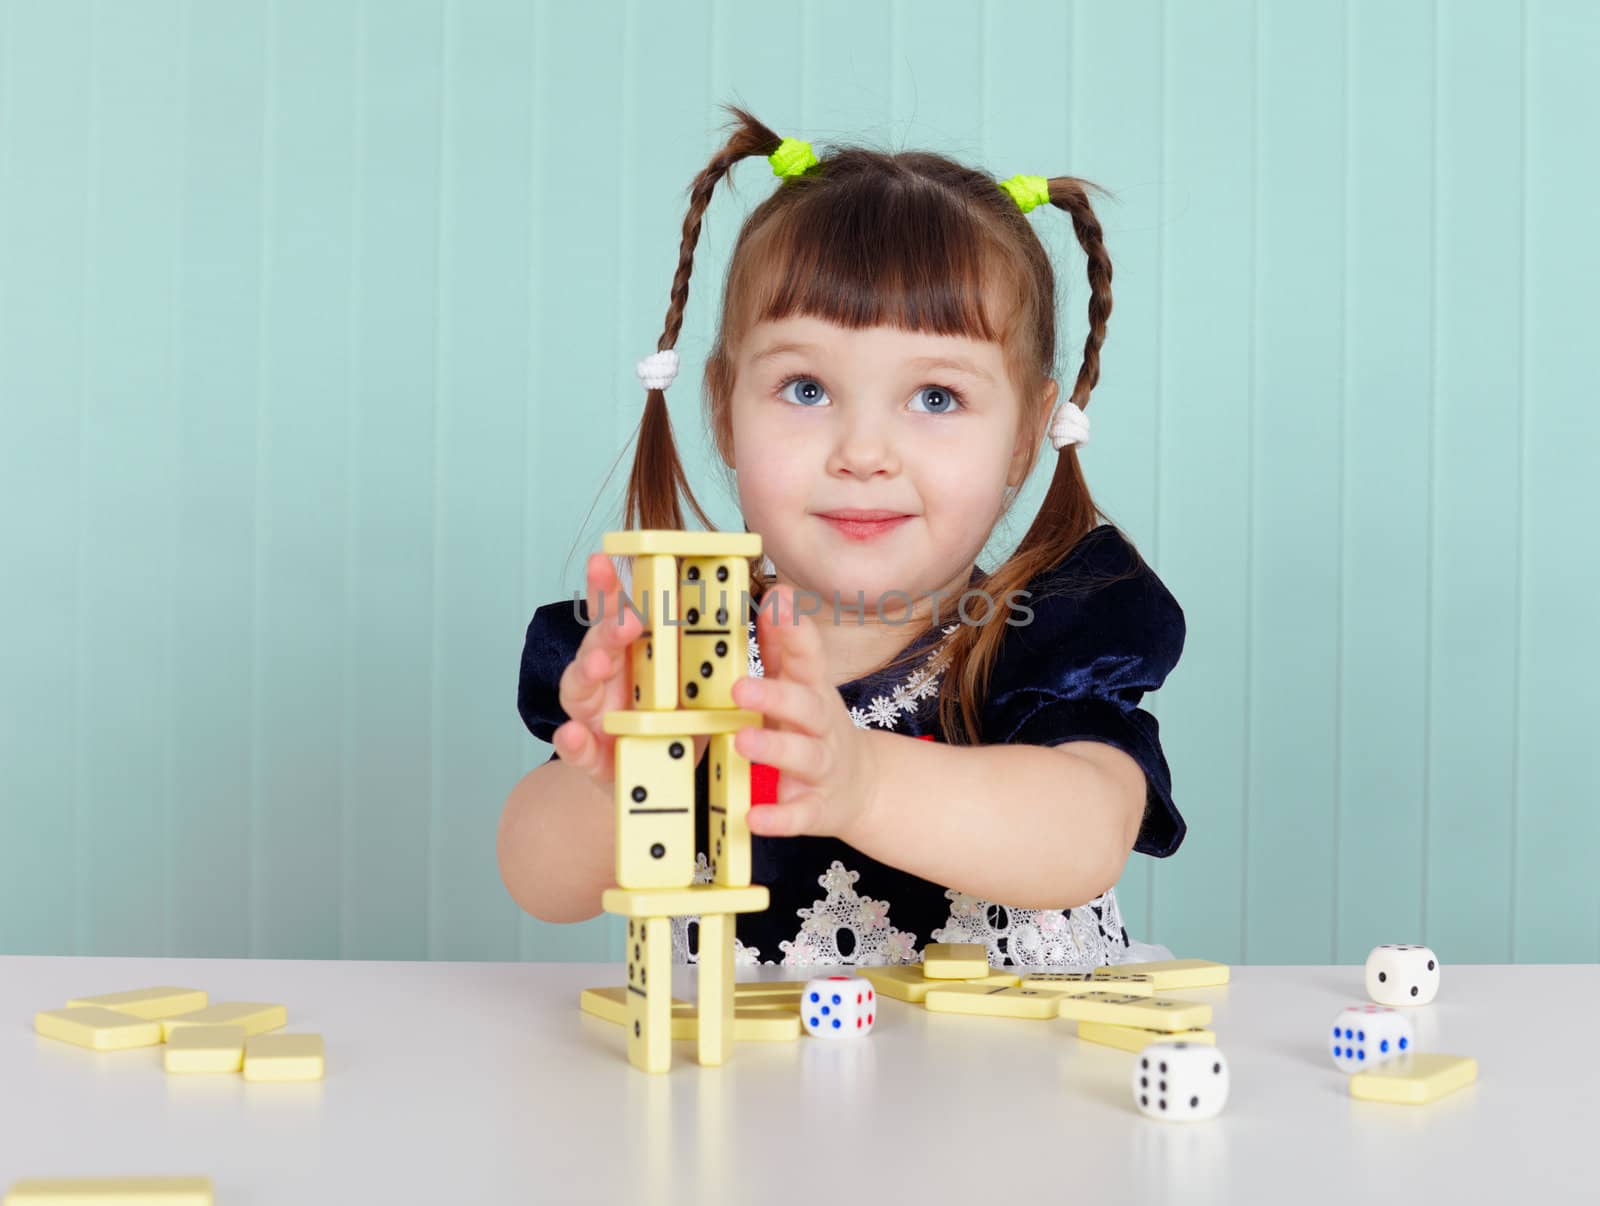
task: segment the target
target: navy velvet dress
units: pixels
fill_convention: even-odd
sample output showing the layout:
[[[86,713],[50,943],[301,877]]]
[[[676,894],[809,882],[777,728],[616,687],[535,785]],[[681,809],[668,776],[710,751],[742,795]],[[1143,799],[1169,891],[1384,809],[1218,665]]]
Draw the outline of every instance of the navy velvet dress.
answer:
[[[1159,687],[1182,655],[1185,633],[1184,613],[1168,590],[1117,529],[1106,523],[1085,536],[1059,565],[1040,575],[1028,588],[1032,621],[1008,628],[980,713],[983,743],[1057,744],[1081,740],[1102,741],[1128,753],[1145,771],[1148,799],[1134,851],[1161,858],[1176,852],[1185,834],[1154,717],[1138,706],[1143,695]],[[1021,909],[972,897],[879,862],[834,837],[752,838],[753,880],[770,887],[771,908],[737,918],[738,962],[794,965],[911,963],[927,941],[986,943],[994,965],[1095,966],[1141,957],[1122,923],[1113,891],[1070,910]],[[528,627],[519,683],[519,713],[532,735],[546,742],[566,718],[558,702],[557,682],[586,631],[570,600],[538,608]],[[918,661],[908,668],[868,675],[838,687],[856,725],[943,740],[937,717],[938,679]],[[692,919],[673,923],[678,960],[694,959],[696,927]],[[705,760],[697,770],[698,850],[705,851]],[[918,640],[932,656],[939,633],[932,630]],[[762,673],[752,629],[750,673]],[[702,853],[696,881],[710,879]]]

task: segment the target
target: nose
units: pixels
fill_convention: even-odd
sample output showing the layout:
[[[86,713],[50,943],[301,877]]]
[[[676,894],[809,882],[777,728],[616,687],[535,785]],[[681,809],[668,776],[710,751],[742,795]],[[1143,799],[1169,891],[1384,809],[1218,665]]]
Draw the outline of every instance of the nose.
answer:
[[[829,476],[850,477],[865,480],[880,475],[892,475],[899,472],[899,460],[886,423],[882,417],[858,411],[843,418],[828,464]]]

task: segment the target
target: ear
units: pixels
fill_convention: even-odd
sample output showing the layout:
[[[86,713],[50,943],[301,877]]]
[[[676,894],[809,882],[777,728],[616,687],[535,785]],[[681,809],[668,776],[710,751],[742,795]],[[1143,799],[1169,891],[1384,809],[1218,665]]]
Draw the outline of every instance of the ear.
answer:
[[[1008,486],[1019,489],[1031,469],[1059,395],[1059,385],[1055,380],[1049,380],[1041,394],[1038,406],[1030,411],[1019,424],[1018,431],[1007,479]]]

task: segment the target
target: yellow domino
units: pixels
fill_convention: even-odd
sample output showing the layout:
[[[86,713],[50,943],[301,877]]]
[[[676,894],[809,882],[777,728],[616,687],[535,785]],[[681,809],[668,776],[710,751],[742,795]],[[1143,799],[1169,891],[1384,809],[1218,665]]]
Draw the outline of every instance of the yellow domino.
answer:
[[[670,626],[677,614],[677,561],[668,555],[637,557],[633,563],[629,605],[644,623],[644,632],[629,647],[633,707],[639,709],[675,709],[678,701],[678,644],[676,631]],[[625,613],[600,621],[621,625]]]
[[[102,1178],[31,1179],[18,1181],[11,1186],[4,1199],[4,1206],[213,1206],[214,1194],[211,1179],[203,1177],[108,1177]]]
[[[783,1041],[799,1038],[802,1032],[801,1020],[797,1009],[782,1009],[766,1006],[747,1007],[741,1004],[735,1010],[732,1023],[732,1039],[737,1042],[760,1041]],[[688,1004],[681,1007],[675,1006],[671,1020],[671,1036],[673,1040],[697,1041],[700,1033],[700,1020],[695,1004]]]
[[[881,996],[921,1005],[930,989],[937,986],[939,982],[928,980],[923,974],[921,965],[890,965],[886,966],[861,966],[852,969],[852,974],[867,979]]]
[[[89,997],[76,998],[67,1002],[67,1008],[93,1006],[111,1009],[147,1020],[166,1018],[204,1008],[208,1003],[207,993],[203,990],[166,986],[119,992]]]
[[[802,1033],[801,1017],[797,1011],[758,1008],[750,1009],[741,1007],[736,1009],[733,1032],[736,1041],[786,1041],[799,1038]]]
[[[974,943],[929,943],[924,947],[923,972],[928,979],[949,980],[967,980],[987,975],[990,970],[986,945]]]
[[[735,1010],[736,1015],[747,1014],[752,1016],[762,1013],[793,1013],[798,1016],[800,1005],[799,999],[789,998],[759,998],[752,1000],[736,999]]]
[[[624,1026],[628,1019],[628,991],[626,986],[586,988],[580,992],[580,1010],[605,1022]],[[671,1004],[674,1014],[684,1011],[692,1011],[693,1003],[673,997]]]
[[[1208,1029],[1195,1029],[1173,1032],[1164,1032],[1132,1027],[1080,1021],[1077,1025],[1077,1035],[1083,1040],[1136,1053],[1155,1042],[1186,1042],[1214,1046],[1216,1042],[1215,1033]]]
[[[97,1051],[119,1050],[157,1045],[162,1041],[162,1022],[149,1020],[97,1006],[78,1006],[36,1013],[34,1021],[35,1029],[40,1035]]]
[[[1127,995],[1153,996],[1155,991],[1149,977],[1120,977],[1113,981],[1099,979],[1088,973],[1055,973],[1035,972],[1024,975],[1021,981],[1022,986],[1080,996],[1085,993],[1115,990]]]
[[[912,965],[860,966],[851,969],[852,974],[869,980],[880,995],[915,1004],[924,1003],[927,992],[934,988],[963,983],[1003,987],[1011,987],[1020,984],[1020,977],[1012,972],[992,968],[985,975],[962,981],[930,980],[924,975],[921,964]]]
[[[1415,1052],[1396,1057],[1375,1067],[1356,1073],[1350,1077],[1350,1093],[1352,1097],[1371,1101],[1405,1104],[1427,1104],[1476,1081],[1477,1061],[1470,1057],[1437,1053]]]
[[[325,1064],[324,1040],[320,1034],[263,1034],[246,1039],[243,1060],[243,1075],[245,1080],[255,1082],[280,1082],[321,1080],[324,1076]]]
[[[756,533],[716,532],[654,529],[608,532],[602,537],[602,552],[612,556],[650,556],[661,555],[679,558],[696,557],[738,557],[753,558],[761,556],[761,537]]]
[[[1212,1021],[1212,1006],[1208,1003],[1183,1001],[1171,998],[1143,997],[1125,993],[1096,992],[1078,995],[1065,995],[1060,997],[1059,1015],[1070,1020],[1096,1022],[1160,1031],[1164,1033],[1205,1027]]]
[[[735,996],[740,1006],[747,1006],[770,999],[779,999],[790,1000],[797,1006],[805,986],[805,981],[753,981],[735,984]]]
[[[671,1042],[673,1037],[671,985],[672,967],[670,916],[629,918],[626,941],[627,965],[628,1016],[626,1022],[628,1059],[636,1068],[653,1073],[665,1073],[670,1069],[672,1057]]]
[[[698,1012],[697,1053],[699,1063],[705,1066],[719,1066],[731,1057],[734,1039],[735,991],[734,931],[736,914],[704,914],[698,924]]]
[[[188,1025],[230,1025],[242,1027],[247,1037],[284,1027],[287,1023],[287,1011],[284,1005],[253,1002],[225,1002],[172,1018],[161,1020],[163,1039],[169,1042],[175,1030]]]
[[[171,1074],[237,1073],[242,1069],[246,1037],[243,1028],[235,1025],[191,1025],[178,1028],[162,1050],[165,1070]]]
[[[1025,988],[1018,986],[987,986],[979,984],[935,985],[925,996],[925,1004],[929,1011],[1041,1020],[1058,1018],[1061,994],[1051,991]]]
[[[1146,974],[1119,971],[1113,974],[1094,974],[1093,979],[1103,990],[1121,992],[1127,995],[1135,995],[1144,996],[1153,995],[1162,990],[1158,987],[1154,977]]]
[[[655,737],[621,737],[614,744],[615,877],[618,884],[633,889],[688,887],[693,882],[695,861],[695,762],[693,741],[684,735]]]
[[[1107,979],[1130,973],[1149,976],[1157,993],[1181,989],[1227,985],[1230,979],[1230,967],[1225,964],[1199,959],[1182,959],[1178,960],[1130,963],[1099,968],[1093,973],[1097,978]]]
[[[738,1001],[734,1014],[732,1033],[735,1041],[777,1041],[800,1037],[801,1028],[796,1000],[792,1002],[758,998],[753,1002]],[[623,986],[584,989],[580,995],[580,1008],[586,1013],[615,1025],[626,1025],[628,1018],[627,988]],[[671,1037],[675,1040],[697,1040],[699,1032],[698,1012],[694,1003],[674,998],[671,1003]]]
[[[692,709],[729,710],[735,707],[731,693],[734,682],[748,673],[749,562],[741,557],[687,557],[680,562],[679,609],[682,625],[679,631],[680,705]]]
[[[669,711],[663,710],[614,710],[603,713],[602,726],[606,733],[617,736],[640,737],[708,736],[733,733],[743,728],[763,726],[763,718],[759,712],[730,708]],[[677,692],[678,686],[675,680],[673,690]]]
[[[740,886],[750,884],[752,875],[751,840],[748,819],[751,804],[750,763],[735,749],[733,733],[711,735],[707,752],[708,774],[708,857],[714,883]]]
[[[738,887],[705,884],[676,889],[638,889],[616,888],[606,889],[602,895],[602,907],[605,912],[631,918],[662,917],[760,912],[768,908],[770,893],[765,885],[749,885]]]

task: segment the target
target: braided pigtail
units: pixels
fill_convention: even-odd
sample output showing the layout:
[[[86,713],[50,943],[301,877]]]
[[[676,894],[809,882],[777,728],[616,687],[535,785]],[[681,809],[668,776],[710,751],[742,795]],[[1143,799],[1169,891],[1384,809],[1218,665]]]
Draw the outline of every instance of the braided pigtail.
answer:
[[[1035,518],[1013,554],[985,578],[984,589],[998,603],[1027,588],[1036,576],[1060,563],[1080,539],[1096,526],[1099,519],[1075,449],[1087,439],[1086,407],[1100,372],[1100,354],[1112,305],[1112,267],[1101,226],[1088,198],[1088,190],[1106,191],[1077,177],[1019,178],[1032,183],[1031,195],[1019,196],[1015,178],[1002,185],[1024,212],[1045,202],[1071,215],[1076,236],[1087,258],[1089,330],[1084,343],[1082,364],[1068,398],[1062,401],[1050,429],[1058,453],[1049,486]],[[946,640],[942,656],[946,667],[939,701],[940,719],[945,731],[979,741],[979,708],[1006,629],[1005,624],[959,625]]]
[[[625,525],[630,528],[683,529],[685,501],[704,527],[713,527],[689,485],[675,444],[664,392],[676,368],[675,350],[689,293],[689,280],[704,215],[716,186],[740,160],[757,155],[772,156],[785,141],[743,109],[728,105],[734,119],[731,135],[689,186],[689,205],[683,225],[678,264],[672,282],[664,328],[657,344],[657,353],[639,366],[648,391],[625,498]]]

